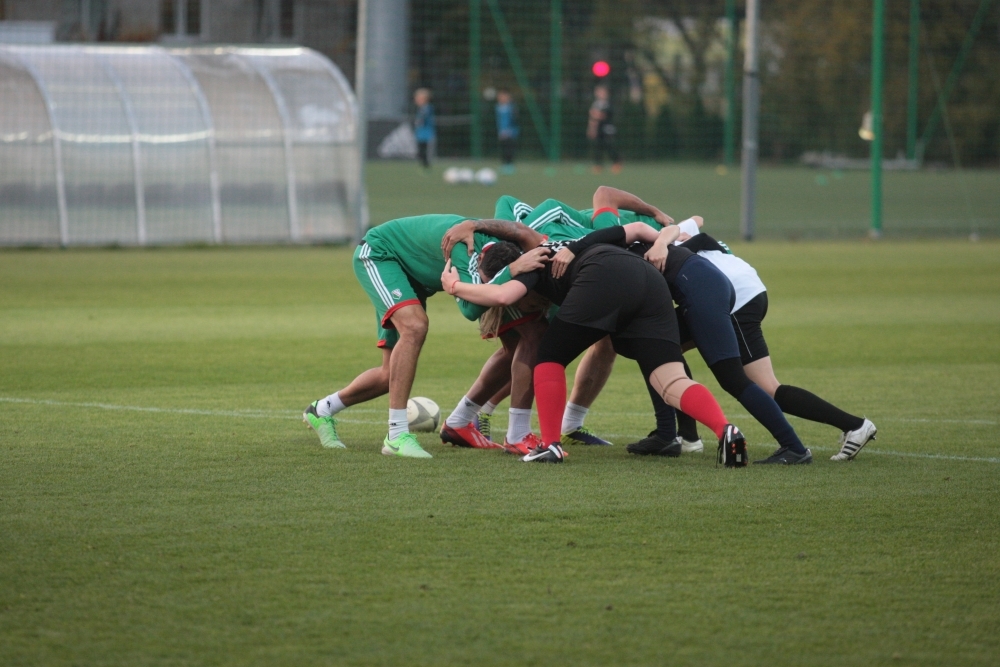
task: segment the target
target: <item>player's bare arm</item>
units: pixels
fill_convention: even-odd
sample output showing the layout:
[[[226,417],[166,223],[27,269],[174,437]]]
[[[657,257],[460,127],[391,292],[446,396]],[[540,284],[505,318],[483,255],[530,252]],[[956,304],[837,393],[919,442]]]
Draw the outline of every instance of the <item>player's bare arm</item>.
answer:
[[[482,284],[477,285],[461,282],[458,273],[448,260],[441,276],[441,282],[445,291],[449,294],[476,304],[489,307],[498,306],[508,306],[514,304],[526,295],[528,291],[526,286],[518,281],[512,281],[502,285]]]
[[[470,257],[474,251],[474,233],[478,232],[516,243],[521,249],[526,251],[536,247],[544,241],[544,236],[522,224],[509,221],[493,219],[468,220],[458,224],[449,229],[442,239],[442,251],[446,259],[450,258],[452,250],[457,243],[466,243]]]
[[[654,206],[645,202],[641,198],[622,190],[608,186],[599,186],[594,194],[592,203],[595,211],[605,208],[623,209],[652,217],[659,223],[664,226],[674,223],[673,218]]]

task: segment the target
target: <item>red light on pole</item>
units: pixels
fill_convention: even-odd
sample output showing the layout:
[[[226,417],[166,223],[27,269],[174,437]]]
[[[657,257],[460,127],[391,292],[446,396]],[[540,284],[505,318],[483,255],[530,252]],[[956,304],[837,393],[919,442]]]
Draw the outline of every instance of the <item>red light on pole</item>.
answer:
[[[607,62],[603,61],[596,61],[592,67],[592,71],[595,76],[599,77],[603,77],[607,76],[610,72],[610,66]]]

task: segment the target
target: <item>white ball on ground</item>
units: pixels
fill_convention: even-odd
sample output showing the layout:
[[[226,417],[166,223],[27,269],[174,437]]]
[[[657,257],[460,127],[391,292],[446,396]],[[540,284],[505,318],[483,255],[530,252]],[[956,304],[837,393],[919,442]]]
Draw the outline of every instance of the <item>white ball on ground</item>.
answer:
[[[475,173],[475,179],[479,184],[488,186],[495,185],[498,177],[496,171],[491,168],[482,168]]]
[[[461,169],[457,167],[450,167],[445,170],[443,177],[444,181],[448,184],[454,185],[460,183],[461,174],[460,173]]]
[[[415,397],[408,400],[407,405],[407,417],[410,430],[416,432],[432,432],[436,430],[440,422],[441,412],[439,406],[431,399],[424,397]]]
[[[458,182],[467,184],[469,183],[473,183],[475,179],[475,172],[470,168],[458,168]]]

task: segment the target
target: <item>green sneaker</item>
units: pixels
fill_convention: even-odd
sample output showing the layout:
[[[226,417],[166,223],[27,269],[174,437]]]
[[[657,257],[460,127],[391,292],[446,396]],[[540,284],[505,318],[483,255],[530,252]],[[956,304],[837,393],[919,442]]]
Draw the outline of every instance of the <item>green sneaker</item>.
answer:
[[[493,415],[480,412],[477,415],[477,429],[487,440],[491,440],[491,426]]]
[[[347,448],[339,438],[336,428],[336,420],[333,416],[323,417],[318,415],[316,409],[318,401],[314,401],[303,413],[303,421],[316,432],[320,439],[322,446],[329,448]]]
[[[391,441],[387,436],[383,442],[382,454],[389,456],[397,456],[415,458],[433,458],[430,454],[423,449],[413,434],[406,432]]]

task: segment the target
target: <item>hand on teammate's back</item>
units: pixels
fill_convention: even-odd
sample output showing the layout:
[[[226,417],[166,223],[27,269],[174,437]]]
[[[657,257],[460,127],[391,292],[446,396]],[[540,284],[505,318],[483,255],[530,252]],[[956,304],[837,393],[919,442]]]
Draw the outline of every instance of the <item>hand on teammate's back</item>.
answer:
[[[446,263],[445,267],[441,275],[441,283],[444,291],[450,295],[454,295],[455,291],[455,284],[459,282],[460,279],[456,268],[452,266],[450,258]]]
[[[474,252],[474,244],[475,222],[468,220],[451,227],[442,238],[441,247],[443,254],[446,259],[450,258],[454,246],[460,243],[465,243],[470,257]]]
[[[666,261],[668,252],[668,245],[659,238],[644,255],[645,259],[656,267],[658,271],[663,272],[666,265]]]
[[[551,252],[549,248],[541,247],[537,247],[523,254],[516,260],[509,265],[510,273],[512,277],[522,274],[528,273],[545,267],[550,260],[549,256]]]
[[[557,252],[551,260],[551,272],[553,277],[557,279],[561,278],[567,269],[569,265],[575,258],[574,253],[565,247]]]

